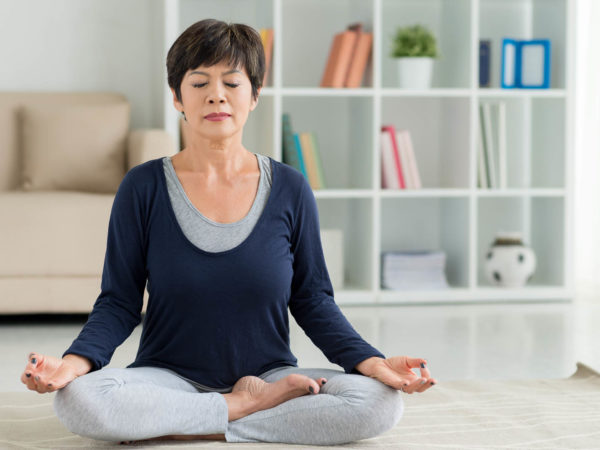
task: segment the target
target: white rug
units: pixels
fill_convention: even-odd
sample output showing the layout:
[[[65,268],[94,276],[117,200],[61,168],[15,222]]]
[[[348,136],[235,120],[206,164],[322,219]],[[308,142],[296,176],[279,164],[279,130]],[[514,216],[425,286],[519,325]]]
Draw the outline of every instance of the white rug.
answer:
[[[423,394],[404,395],[405,413],[399,424],[388,432],[374,438],[327,448],[358,448],[378,447],[393,449],[600,449],[600,374],[582,363],[577,363],[577,371],[567,379],[555,379],[496,381],[456,381],[441,383]],[[227,443],[223,441],[161,441],[141,442],[127,446],[84,438],[73,434],[64,428],[55,415],[52,406],[55,393],[41,394],[26,391],[0,393],[0,449],[55,449],[112,447],[124,449],[131,447],[176,449],[183,448],[241,448],[249,450],[257,448],[305,448],[313,446],[275,443]]]

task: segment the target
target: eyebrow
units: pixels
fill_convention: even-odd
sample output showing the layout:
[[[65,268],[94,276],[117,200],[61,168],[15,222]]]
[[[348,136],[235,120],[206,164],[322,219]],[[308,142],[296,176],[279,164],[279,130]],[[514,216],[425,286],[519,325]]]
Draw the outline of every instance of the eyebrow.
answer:
[[[226,75],[232,73],[242,73],[242,72],[236,69],[233,69],[222,73],[222,75]],[[188,75],[199,74],[209,76],[210,76],[208,73],[200,71],[193,71]]]

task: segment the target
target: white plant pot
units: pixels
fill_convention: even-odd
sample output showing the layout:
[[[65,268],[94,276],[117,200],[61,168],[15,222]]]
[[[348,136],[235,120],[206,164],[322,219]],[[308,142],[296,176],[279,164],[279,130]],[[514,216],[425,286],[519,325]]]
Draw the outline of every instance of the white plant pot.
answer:
[[[400,88],[415,89],[427,89],[431,87],[432,74],[434,58],[428,57],[402,57],[397,58],[398,70],[398,85]]]

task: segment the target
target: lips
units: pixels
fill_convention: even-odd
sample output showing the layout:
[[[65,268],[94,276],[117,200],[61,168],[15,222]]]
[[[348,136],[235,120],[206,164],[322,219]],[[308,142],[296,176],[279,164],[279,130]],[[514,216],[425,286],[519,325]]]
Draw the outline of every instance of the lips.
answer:
[[[211,118],[229,117],[230,115],[230,114],[222,112],[220,113],[212,113],[204,117],[208,119]]]

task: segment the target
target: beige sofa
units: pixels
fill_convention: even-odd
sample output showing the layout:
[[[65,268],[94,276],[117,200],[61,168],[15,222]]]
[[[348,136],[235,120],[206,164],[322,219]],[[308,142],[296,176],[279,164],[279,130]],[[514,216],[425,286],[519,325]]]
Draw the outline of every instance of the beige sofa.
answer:
[[[100,292],[101,278],[106,247],[108,224],[112,205],[119,183],[130,168],[149,160],[176,153],[173,139],[163,129],[147,129],[129,130],[130,105],[124,96],[114,93],[0,92],[0,314],[43,313],[89,313]],[[149,294],[145,290],[144,312]]]

